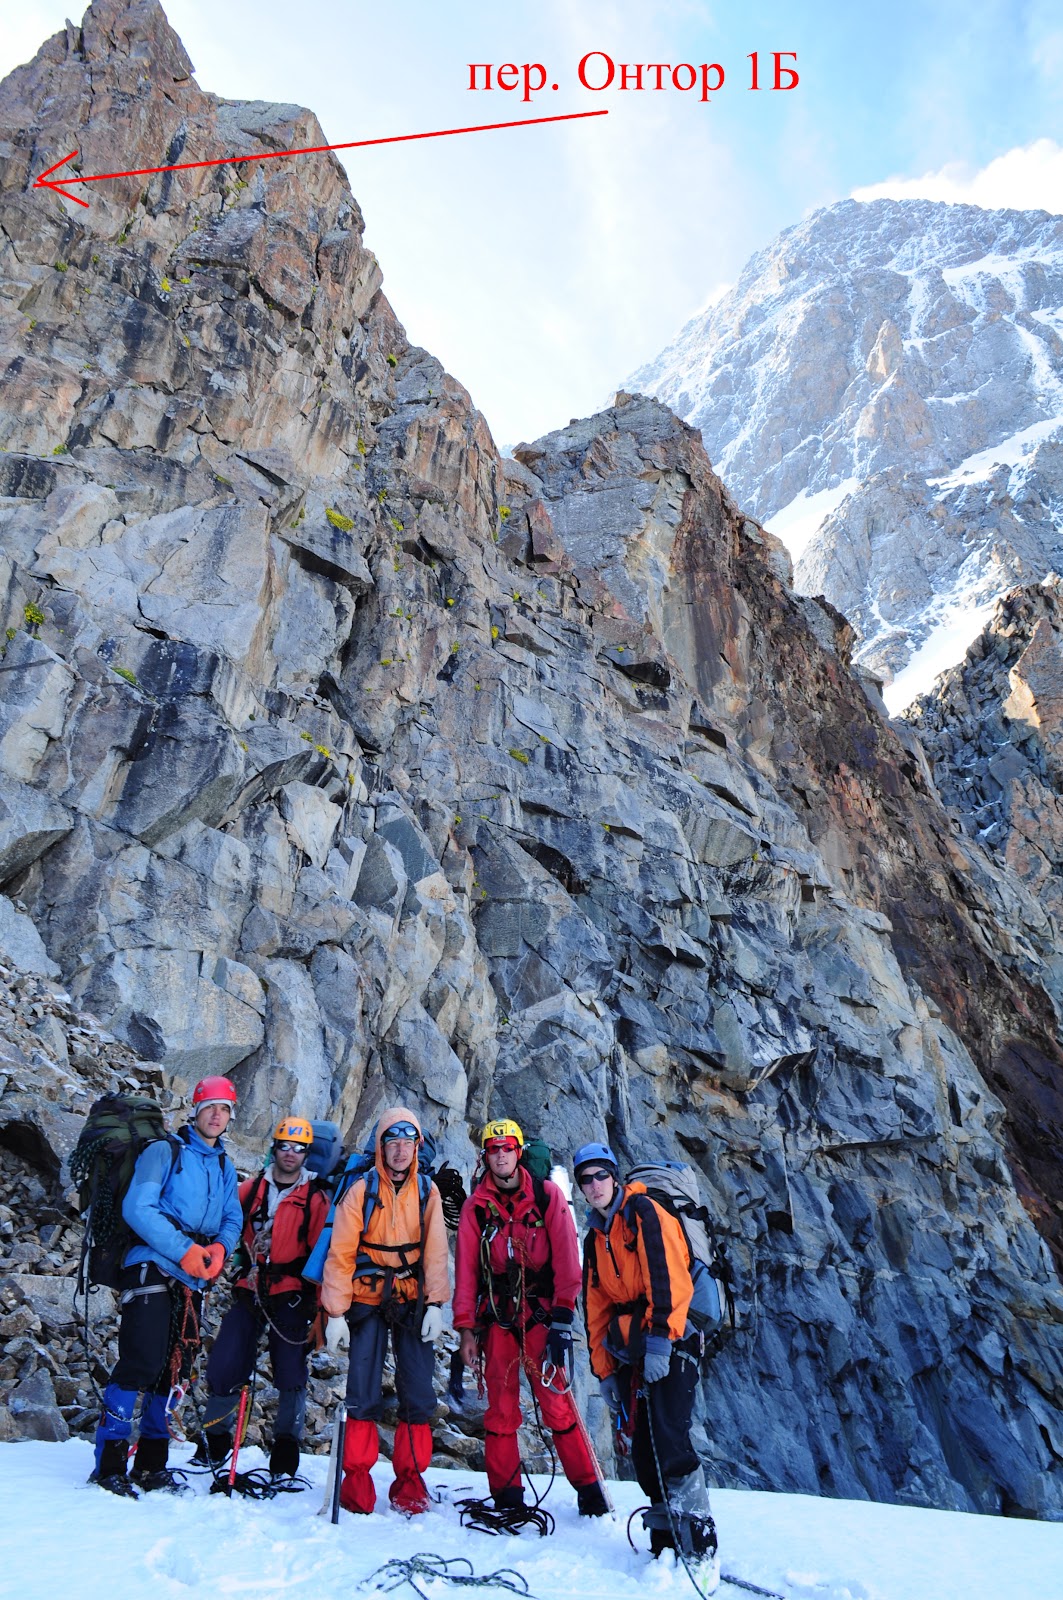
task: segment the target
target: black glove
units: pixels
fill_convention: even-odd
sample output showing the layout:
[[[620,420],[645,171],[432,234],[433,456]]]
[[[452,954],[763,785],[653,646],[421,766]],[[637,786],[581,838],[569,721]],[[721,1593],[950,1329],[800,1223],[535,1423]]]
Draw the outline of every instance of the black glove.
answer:
[[[558,1375],[562,1376],[566,1389],[572,1386],[574,1375],[573,1341],[571,1325],[572,1311],[562,1308],[556,1308],[551,1314],[543,1355],[542,1368],[544,1377]]]
[[[459,1172],[444,1161],[434,1176],[433,1180],[440,1193],[442,1211],[446,1227],[452,1231],[456,1231],[459,1224],[462,1206],[467,1198],[464,1182]]]

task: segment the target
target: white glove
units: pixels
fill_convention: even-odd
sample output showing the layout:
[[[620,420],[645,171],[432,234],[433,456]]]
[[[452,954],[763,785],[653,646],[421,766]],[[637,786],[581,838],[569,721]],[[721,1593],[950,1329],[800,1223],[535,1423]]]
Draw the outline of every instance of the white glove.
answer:
[[[443,1321],[442,1308],[437,1305],[430,1305],[426,1308],[421,1328],[421,1338],[423,1342],[433,1344],[438,1340],[443,1328]]]
[[[325,1337],[325,1342],[328,1353],[333,1356],[337,1355],[340,1351],[348,1349],[350,1334],[346,1317],[337,1317],[329,1316],[327,1323]]]

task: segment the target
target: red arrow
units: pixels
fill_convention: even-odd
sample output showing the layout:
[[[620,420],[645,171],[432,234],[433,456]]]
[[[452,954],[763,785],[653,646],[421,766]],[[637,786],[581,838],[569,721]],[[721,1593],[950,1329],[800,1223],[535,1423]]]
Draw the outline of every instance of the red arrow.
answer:
[[[91,175],[51,179],[50,175],[79,154],[76,149],[39,175],[33,185],[66,195],[67,186],[133,176],[151,175],[166,172],[196,169],[371,146],[469,133],[535,125],[607,115],[607,109],[529,119],[439,130],[306,148],[237,156]],[[86,207],[89,203],[70,193],[66,197]]]

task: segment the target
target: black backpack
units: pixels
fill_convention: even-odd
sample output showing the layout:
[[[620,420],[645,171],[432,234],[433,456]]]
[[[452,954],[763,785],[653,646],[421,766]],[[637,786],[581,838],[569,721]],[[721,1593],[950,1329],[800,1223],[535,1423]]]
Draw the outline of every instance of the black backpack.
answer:
[[[78,1188],[78,1209],[86,1224],[77,1285],[79,1294],[91,1286],[118,1287],[123,1257],[137,1238],[122,1217],[122,1204],[140,1154],[150,1144],[164,1139],[171,1147],[171,1175],[180,1158],[181,1141],[165,1129],[161,1107],[144,1095],[116,1095],[101,1096],[92,1106],[69,1162],[70,1175]]]

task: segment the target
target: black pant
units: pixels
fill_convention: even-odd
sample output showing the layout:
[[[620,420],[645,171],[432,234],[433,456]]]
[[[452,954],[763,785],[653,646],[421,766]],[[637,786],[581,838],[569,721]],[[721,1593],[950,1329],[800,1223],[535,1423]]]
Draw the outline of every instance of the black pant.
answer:
[[[250,1378],[262,1328],[266,1325],[274,1385],[280,1391],[304,1388],[307,1381],[307,1352],[306,1339],[313,1312],[313,1299],[297,1291],[265,1297],[261,1306],[247,1290],[236,1290],[232,1305],[223,1318],[213,1345],[207,1367],[207,1384],[210,1394],[227,1395],[239,1391]]]
[[[121,1317],[119,1332],[119,1356],[110,1381],[126,1391],[149,1391],[168,1396],[172,1381],[187,1379],[199,1341],[201,1296],[197,1291],[186,1297],[184,1286],[166,1277],[154,1263],[146,1263],[123,1271],[120,1287]],[[179,1339],[182,1343],[176,1375],[172,1375],[174,1348]]]
[[[685,1478],[699,1468],[699,1459],[690,1440],[690,1428],[699,1375],[696,1339],[673,1343],[670,1365],[664,1378],[648,1387],[636,1399],[625,1394],[625,1386],[631,1386],[633,1375],[631,1367],[620,1367],[616,1374],[627,1404],[634,1404],[635,1425],[632,1441],[632,1461],[640,1487],[655,1504],[667,1498],[666,1485]]]

